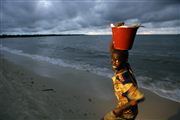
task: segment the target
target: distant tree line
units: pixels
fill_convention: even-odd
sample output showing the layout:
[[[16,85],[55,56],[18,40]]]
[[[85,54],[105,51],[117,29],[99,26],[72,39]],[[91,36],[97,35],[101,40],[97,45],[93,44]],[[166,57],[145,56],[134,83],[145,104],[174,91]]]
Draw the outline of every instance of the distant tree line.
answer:
[[[14,35],[2,34],[1,36],[0,34],[0,38],[13,37],[38,37],[51,36],[81,36],[85,34],[25,34],[19,35],[21,34]]]

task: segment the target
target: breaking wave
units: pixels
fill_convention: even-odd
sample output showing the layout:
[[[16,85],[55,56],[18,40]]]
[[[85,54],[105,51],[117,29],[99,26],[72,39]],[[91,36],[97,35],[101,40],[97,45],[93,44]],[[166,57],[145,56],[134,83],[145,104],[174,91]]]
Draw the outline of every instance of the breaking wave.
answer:
[[[34,60],[43,61],[56,65],[62,66],[63,67],[67,67],[74,68],[74,69],[86,71],[94,73],[98,75],[108,77],[110,78],[112,75],[109,69],[105,68],[95,67],[88,64],[78,64],[68,63],[68,61],[66,62],[61,59],[57,58],[53,58],[45,56],[38,55],[25,53],[21,50],[13,49],[0,45],[0,49],[10,53],[13,54],[24,56],[30,58]]]
[[[139,86],[142,88],[149,90],[162,97],[175,101],[180,103],[180,90],[178,86],[178,84],[169,83],[165,83],[157,80],[157,82],[152,82],[152,78],[145,76],[139,76],[135,77],[137,78]]]

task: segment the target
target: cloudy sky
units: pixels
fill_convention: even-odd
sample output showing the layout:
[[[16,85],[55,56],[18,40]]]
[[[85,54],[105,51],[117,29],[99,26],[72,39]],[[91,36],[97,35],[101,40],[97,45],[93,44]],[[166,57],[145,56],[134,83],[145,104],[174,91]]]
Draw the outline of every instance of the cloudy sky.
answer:
[[[110,24],[119,21],[123,21],[128,24],[135,23],[140,23],[146,27],[138,29],[138,33],[143,34],[180,34],[180,0],[0,0],[0,34],[44,34],[48,33],[49,34],[53,33],[64,34],[111,34]]]

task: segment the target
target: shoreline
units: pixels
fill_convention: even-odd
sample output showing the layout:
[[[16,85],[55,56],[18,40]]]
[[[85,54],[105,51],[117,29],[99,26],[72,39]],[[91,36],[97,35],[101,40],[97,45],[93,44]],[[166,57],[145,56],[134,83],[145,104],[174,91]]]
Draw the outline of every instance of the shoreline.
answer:
[[[2,83],[0,87],[1,91],[0,102],[0,118],[8,120],[9,119],[16,118],[21,120],[25,118],[30,119],[48,119],[64,119],[99,119],[107,112],[113,108],[116,104],[116,100],[113,91],[112,84],[110,79],[93,74],[85,71],[81,71],[68,68],[57,68],[59,72],[51,70],[53,69],[48,70],[48,66],[42,66],[46,64],[46,63],[39,64],[25,61],[30,64],[28,65],[33,67],[33,64],[38,65],[39,72],[27,69],[28,66],[23,66],[14,63],[7,58],[0,59],[1,63],[0,72],[2,79],[1,81]],[[145,102],[139,104],[139,113],[136,119],[145,120],[178,120],[180,117],[180,103],[161,97],[150,91],[149,90],[141,89],[144,93],[146,98]],[[47,74],[51,72],[54,78]]]
[[[144,87],[140,87],[140,89],[146,90],[153,93],[154,94],[162,98],[175,102],[180,104],[180,101],[178,101],[174,99],[169,98],[165,96],[161,95],[157,92],[149,90],[149,89]]]
[[[32,61],[36,60],[38,63],[43,62],[49,62],[46,64],[52,64],[52,66],[56,65],[63,68],[63,67],[66,68],[79,71],[85,71],[89,72],[91,70],[84,70],[78,69],[75,67],[70,67],[70,65],[66,64],[65,65],[57,63],[54,64],[54,59],[52,58],[48,58],[47,60],[47,58],[42,56],[36,56],[32,57],[31,55],[25,53],[17,52],[19,53],[14,53],[11,51],[7,51],[9,50],[5,51],[4,55],[8,58],[7,59],[11,60],[11,61],[16,63],[20,65],[22,63],[18,63],[19,60],[25,63],[22,64],[25,64],[26,60],[23,59],[27,59],[30,58],[30,60],[28,60],[30,63],[31,65],[31,60]],[[161,95],[160,93],[153,90],[151,91],[151,88],[146,88],[142,85],[138,87],[148,90],[154,93],[160,97],[162,97],[166,99],[167,99],[180,103],[180,101],[177,100],[179,99],[173,99],[173,97],[171,98],[170,99],[169,95]],[[106,73],[106,75],[102,73],[99,73],[99,74],[95,71],[96,72],[92,71],[94,72],[91,71],[92,74],[95,74],[99,76],[104,77],[107,79],[111,79],[110,75],[111,77],[113,74],[111,75],[108,72],[108,76]],[[33,66],[30,65],[28,66],[26,65],[26,68],[29,67],[29,68]],[[35,70],[37,69],[35,67],[34,70],[31,71],[40,72]],[[39,61],[38,57],[41,59]],[[50,67],[50,65],[46,66],[49,67]],[[58,61],[58,60],[59,59],[55,60]],[[52,69],[54,69],[53,67]]]

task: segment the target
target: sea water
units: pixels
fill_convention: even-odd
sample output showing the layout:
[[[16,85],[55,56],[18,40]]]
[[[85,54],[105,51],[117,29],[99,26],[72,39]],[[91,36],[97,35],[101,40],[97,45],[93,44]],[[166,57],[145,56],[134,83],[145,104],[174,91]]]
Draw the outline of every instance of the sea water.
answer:
[[[111,78],[113,74],[113,71],[111,66],[111,62],[109,50],[109,44],[111,40],[111,36],[106,35],[86,36],[57,36],[35,37],[25,37],[5,38],[1,38],[0,48],[1,54],[7,52],[11,53],[15,55],[19,55],[23,56],[39,61],[44,61],[48,62],[48,63],[70,68],[87,71],[106,77]],[[137,35],[135,39],[134,46],[129,52],[129,62],[134,72],[139,85],[142,88],[148,89],[157,94],[161,96],[175,101],[180,102],[180,39],[180,35]]]

